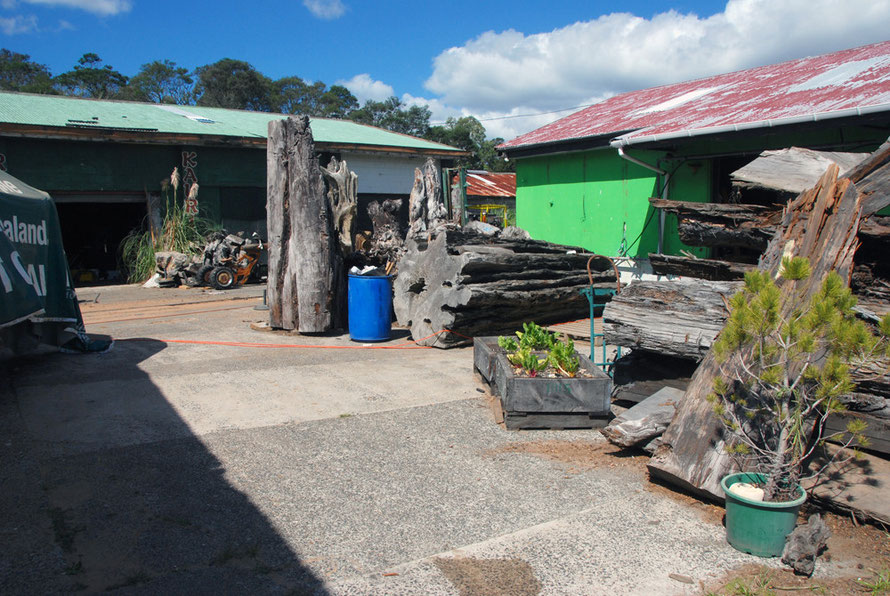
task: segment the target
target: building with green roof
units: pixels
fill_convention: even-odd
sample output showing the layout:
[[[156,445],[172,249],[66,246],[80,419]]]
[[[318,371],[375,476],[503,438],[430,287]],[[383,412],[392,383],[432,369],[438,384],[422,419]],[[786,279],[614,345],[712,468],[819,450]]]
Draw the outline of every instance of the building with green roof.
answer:
[[[162,183],[177,166],[185,183],[198,182],[200,215],[217,222],[230,231],[258,232],[265,237],[266,169],[266,139],[268,122],[288,115],[225,109],[0,92],[0,168],[33,186],[48,191],[57,204],[66,250],[73,270],[98,270],[101,277],[116,275],[118,242],[131,230],[143,224],[161,200]],[[444,168],[464,152],[457,148],[348,121],[311,118],[311,127],[322,165],[335,156],[346,161],[359,177],[359,229],[369,229],[365,207],[373,200],[408,196],[413,183],[414,169],[431,157]]]

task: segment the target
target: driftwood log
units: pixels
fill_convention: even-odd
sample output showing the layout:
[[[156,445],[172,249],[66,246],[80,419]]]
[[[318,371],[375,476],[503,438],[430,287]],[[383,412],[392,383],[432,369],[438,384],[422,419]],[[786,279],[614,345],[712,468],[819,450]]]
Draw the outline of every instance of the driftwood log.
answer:
[[[308,117],[304,116],[270,121],[268,129],[267,160],[267,200],[268,262],[267,302],[269,306],[270,327],[305,332],[324,332],[332,327],[338,302],[334,294],[342,273],[342,260],[336,248],[334,225],[321,168],[318,161]]]
[[[415,168],[415,180],[409,196],[409,228],[408,235],[412,236],[434,228],[438,225],[444,223],[447,217],[447,211],[444,204],[443,192],[438,168],[432,158],[428,158],[421,168]]]
[[[760,251],[764,250],[775,232],[777,223],[781,216],[781,211],[778,207],[752,204],[701,203],[650,198],[650,204],[654,207],[676,215],[678,220],[678,232],[681,240],[687,245],[694,246],[712,247],[716,246],[745,248]]]
[[[744,274],[748,271],[756,269],[756,266],[747,264],[713,259],[704,259],[691,257],[649,253],[649,260],[654,273],[658,275],[669,275],[682,276],[715,281],[736,281],[744,279]]]
[[[818,513],[809,517],[807,523],[798,526],[787,537],[781,560],[785,564],[791,566],[796,574],[803,575],[810,577],[814,573],[816,559],[825,548],[831,532]]]
[[[512,240],[473,234],[450,224],[408,239],[406,253],[399,264],[399,274],[394,283],[394,307],[399,324],[410,327],[413,338],[421,344],[448,347],[470,343],[474,336],[510,333],[522,327],[522,323],[532,321],[541,324],[584,318],[589,314],[588,301],[579,291],[589,285],[586,265],[590,256],[581,249],[532,240]],[[614,272],[606,261],[598,259],[592,263],[593,283],[600,287],[614,287],[616,282]]]
[[[665,387],[619,415],[600,431],[611,443],[626,448],[648,443],[653,439],[661,435],[671,421],[676,410],[676,406],[684,395],[684,391],[669,387]]]
[[[603,326],[606,344],[646,350],[652,352],[697,360],[703,358],[723,326],[728,313],[728,299],[742,287],[742,282],[716,282],[680,279],[672,281],[638,281],[627,286],[606,305],[603,314]]]
[[[334,156],[326,168],[322,168],[321,172],[327,184],[327,194],[329,206],[332,214],[333,224],[338,234],[340,254],[344,257],[349,256],[353,250],[353,236],[357,207],[357,196],[358,178],[357,174],[349,170],[346,161],[340,161]]]
[[[860,219],[890,204],[890,144],[886,142],[881,148],[853,170],[848,178],[838,179],[838,167],[832,164],[815,187],[802,193],[785,208],[778,229],[761,260],[758,268],[776,274],[783,256],[798,256],[810,259],[812,273],[806,284],[806,296],[815,293],[829,272],[835,271],[849,281],[855,250]],[[663,436],[663,442],[648,465],[652,475],[708,497],[722,501],[723,497],[719,484],[721,478],[734,470],[734,463],[723,449],[725,439],[722,426],[706,398],[711,391],[720,368],[713,354],[709,353],[696,371],[675,417]],[[791,284],[779,284],[782,291],[787,293]]]

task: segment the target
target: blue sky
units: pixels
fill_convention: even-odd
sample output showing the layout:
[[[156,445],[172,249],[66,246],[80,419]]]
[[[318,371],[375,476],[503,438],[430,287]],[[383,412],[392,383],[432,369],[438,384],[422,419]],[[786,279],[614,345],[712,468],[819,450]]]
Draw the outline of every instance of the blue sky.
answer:
[[[247,61],[273,79],[290,75],[346,85],[361,101],[396,95],[408,103],[424,103],[432,109],[434,121],[469,114],[481,119],[491,136],[513,137],[571,112],[543,113],[592,103],[618,93],[872,43],[890,38],[890,0],[757,0],[646,2],[601,2],[565,0],[547,2],[483,0],[446,2],[330,0],[270,0],[266,2],[133,0],[0,0],[0,35],[3,47],[29,55],[56,74],[71,69],[83,52],[93,52],[122,73],[133,76],[146,61],[169,59],[190,69],[227,57]]]

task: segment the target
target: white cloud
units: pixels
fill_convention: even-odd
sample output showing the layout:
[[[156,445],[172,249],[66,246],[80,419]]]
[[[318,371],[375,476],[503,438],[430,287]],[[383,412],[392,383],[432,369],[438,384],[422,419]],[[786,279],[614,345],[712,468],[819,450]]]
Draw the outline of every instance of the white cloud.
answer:
[[[344,14],[347,9],[341,0],[303,0],[303,4],[312,14],[318,18],[326,20],[333,20],[338,18]]]
[[[132,4],[131,0],[20,0],[23,2],[33,4],[44,5],[54,7],[62,7],[78,9],[98,15],[103,16],[109,16],[127,12],[132,9]]]
[[[482,121],[490,135],[510,138],[567,114],[484,121],[488,118],[542,112],[587,104],[622,92],[693,79],[886,40],[886,25],[890,20],[890,0],[848,0],[841,4],[833,0],[728,0],[724,11],[705,18],[671,10],[646,19],[626,13],[613,13],[545,33],[525,34],[514,30],[486,32],[460,46],[448,49],[435,58],[433,71],[425,85],[443,105],[461,106],[461,112],[471,113]]]
[[[0,0],[0,7],[9,10],[16,8],[17,4],[17,0]]]
[[[366,72],[353,77],[348,80],[339,80],[335,83],[346,87],[353,94],[362,106],[368,99],[378,101],[384,100],[394,95],[393,87],[380,81],[374,80]]]
[[[37,31],[37,19],[34,15],[28,16],[19,16],[10,17],[0,17],[0,30],[3,34],[11,36],[14,35],[31,33]]]

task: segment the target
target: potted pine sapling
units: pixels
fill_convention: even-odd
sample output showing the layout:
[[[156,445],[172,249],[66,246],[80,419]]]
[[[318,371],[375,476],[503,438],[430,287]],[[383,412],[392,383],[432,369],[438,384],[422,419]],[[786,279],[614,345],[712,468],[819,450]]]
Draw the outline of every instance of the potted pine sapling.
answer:
[[[732,298],[729,321],[713,347],[721,371],[708,398],[726,429],[725,448],[744,472],[728,475],[721,483],[726,496],[726,526],[728,543],[742,551],[765,557],[781,555],[787,535],[793,530],[806,493],[802,485],[859,456],[855,446],[867,447],[864,422],[849,422],[845,432],[832,433],[825,430],[828,417],[845,410],[841,398],[855,389],[850,372],[890,356],[886,341],[890,333],[890,314],[883,319],[876,334],[854,316],[855,298],[838,275],[832,271],[813,295],[808,299],[809,263],[805,258],[784,258],[778,285],[766,271],[746,273],[744,289]],[[827,449],[826,441],[838,444]]]

